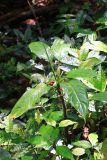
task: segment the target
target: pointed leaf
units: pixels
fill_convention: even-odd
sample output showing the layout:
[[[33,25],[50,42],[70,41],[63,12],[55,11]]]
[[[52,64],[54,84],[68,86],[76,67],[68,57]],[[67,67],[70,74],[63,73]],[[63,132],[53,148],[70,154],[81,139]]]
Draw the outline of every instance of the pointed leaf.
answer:
[[[106,76],[103,70],[101,68],[98,72],[98,74],[96,78],[94,78],[90,79],[89,83],[91,83],[95,89],[97,89],[99,91],[104,92],[106,88]]]
[[[89,103],[87,94],[86,89],[83,83],[77,80],[72,80],[67,83],[63,83],[62,85],[64,90],[65,95],[66,93],[68,97],[68,100],[71,104],[81,115],[85,120],[87,113],[88,115],[88,111]]]
[[[97,51],[102,51],[106,53],[107,53],[107,45],[100,41],[91,41],[90,43],[88,42],[84,43],[82,47],[80,48],[85,49],[85,48]]]
[[[101,151],[103,154],[105,158],[104,160],[106,160],[107,156],[107,138],[105,138],[102,145]]]
[[[102,18],[97,19],[96,23],[99,24],[103,24],[107,25],[107,18],[106,17],[102,17]]]
[[[77,123],[77,122],[69,120],[64,120],[59,123],[59,127],[66,127],[70,125],[72,125],[76,123]]]
[[[36,56],[40,58],[41,60],[41,58],[47,60],[48,62],[48,58],[46,52],[48,52],[48,51],[50,47],[45,43],[39,41],[37,42],[33,42],[29,44],[29,47],[31,51],[35,56],[36,58]]]
[[[53,44],[51,48],[51,52],[52,51],[55,58],[59,61],[66,64],[77,66],[80,64],[79,60],[76,58],[74,58],[78,56],[77,52],[75,52],[70,48],[71,44],[69,44],[63,43],[65,42],[61,39],[56,39]],[[74,56],[75,55],[77,56],[74,57],[67,55],[70,54]]]
[[[49,118],[54,120],[57,121],[61,120],[63,117],[63,111],[54,111],[50,113]]]
[[[82,68],[89,68],[90,69],[95,66],[99,64],[100,62],[101,64],[101,60],[98,59],[94,57],[88,59],[87,60],[82,62],[80,66]]]
[[[104,53],[107,53],[107,45],[100,41],[92,41],[91,43],[93,44],[94,48],[94,50],[106,52]]]
[[[107,102],[107,90],[106,92],[98,93],[94,94],[91,98],[93,100],[102,101],[103,102]]]
[[[10,114],[10,117],[13,118],[17,118],[22,115],[22,114],[26,112],[30,109],[36,104],[34,103],[38,103],[40,100],[41,96],[47,93],[49,88],[48,87],[46,84],[42,83],[39,84],[34,88],[27,90],[18,101],[13,108]]]
[[[76,146],[81,147],[85,149],[91,148],[92,146],[90,142],[85,140],[81,140],[81,141],[74,142],[73,145]]]
[[[67,159],[74,160],[74,158],[71,151],[70,151],[68,147],[64,146],[57,146],[56,149],[57,154],[62,156],[62,157]]]
[[[96,77],[91,78],[86,81],[82,79],[82,82],[87,86],[90,88],[94,89],[98,91],[104,92],[106,88],[106,76],[103,70],[101,68],[98,72]]]
[[[25,42],[29,40],[30,38],[31,40],[32,35],[32,31],[30,27],[29,25],[25,31],[24,36],[24,40]]]
[[[69,73],[68,71],[67,77],[70,78],[82,78],[87,79],[88,77],[88,79],[96,76],[97,75],[95,71],[90,69],[87,69],[79,68],[77,69],[72,69]]]
[[[97,144],[98,140],[98,135],[95,133],[90,133],[88,136],[89,141],[91,142],[92,146],[95,146]]]
[[[49,125],[42,125],[39,130],[39,132],[43,138],[47,141],[48,141],[52,144],[55,140],[57,140],[59,133],[59,128],[55,128]]]
[[[40,148],[50,146],[50,144],[41,136],[35,136],[31,137],[28,141],[29,143],[34,145],[38,148]]]

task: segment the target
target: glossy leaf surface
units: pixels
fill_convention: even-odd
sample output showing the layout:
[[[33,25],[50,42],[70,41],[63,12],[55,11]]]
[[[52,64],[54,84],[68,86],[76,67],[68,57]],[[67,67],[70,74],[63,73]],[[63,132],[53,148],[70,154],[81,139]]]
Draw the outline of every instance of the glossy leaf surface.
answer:
[[[10,114],[10,117],[14,119],[17,118],[26,112],[30,109],[34,107],[35,103],[38,103],[40,100],[41,96],[47,93],[49,88],[48,87],[46,84],[42,83],[38,84],[35,88],[32,88],[26,91],[18,101],[13,108]]]
[[[88,100],[86,89],[84,85],[81,81],[77,80],[72,80],[63,84],[64,91],[65,95],[66,93],[68,97],[68,100],[75,109],[79,112],[81,116],[85,119],[87,114],[88,114],[89,101]]]
[[[72,153],[69,149],[68,147],[64,146],[57,146],[56,149],[57,154],[62,156],[64,158],[71,159],[69,160],[74,160]]]

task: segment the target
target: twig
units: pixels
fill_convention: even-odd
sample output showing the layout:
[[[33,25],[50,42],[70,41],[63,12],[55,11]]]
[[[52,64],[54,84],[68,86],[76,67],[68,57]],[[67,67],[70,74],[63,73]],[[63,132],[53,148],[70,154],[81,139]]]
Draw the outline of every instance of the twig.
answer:
[[[12,12],[8,13],[7,14],[0,17],[0,26],[1,26],[5,24],[10,24],[10,23],[15,21],[21,18],[22,20],[22,18],[24,19],[28,18],[33,14],[31,10],[29,10],[29,7],[26,7],[26,8],[18,10],[13,10]],[[43,7],[38,8],[34,8],[34,13],[38,15],[46,15],[47,13],[51,15],[52,14],[56,13],[57,12],[59,7],[61,6],[57,4],[54,5],[51,5]]]
[[[37,17],[33,7],[29,1],[30,0],[27,0],[27,2],[33,15],[35,19],[36,22],[37,18]],[[39,33],[42,38],[42,32],[39,21],[37,24]]]

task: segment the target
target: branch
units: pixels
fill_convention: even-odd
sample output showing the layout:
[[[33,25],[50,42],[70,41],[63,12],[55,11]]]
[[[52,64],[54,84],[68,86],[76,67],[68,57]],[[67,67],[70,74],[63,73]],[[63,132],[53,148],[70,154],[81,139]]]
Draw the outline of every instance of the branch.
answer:
[[[28,8],[30,7],[26,7],[26,8],[18,10],[13,10],[12,12],[8,13],[5,15],[0,17],[0,25],[8,24],[21,18],[25,19],[26,18],[30,18],[28,17],[32,16],[32,11]],[[46,14],[50,15],[48,14],[52,15],[50,14],[55,14],[58,10],[60,7],[60,5],[56,4],[55,5],[51,5],[43,7],[38,8],[34,8],[34,13],[37,15],[48,15]]]

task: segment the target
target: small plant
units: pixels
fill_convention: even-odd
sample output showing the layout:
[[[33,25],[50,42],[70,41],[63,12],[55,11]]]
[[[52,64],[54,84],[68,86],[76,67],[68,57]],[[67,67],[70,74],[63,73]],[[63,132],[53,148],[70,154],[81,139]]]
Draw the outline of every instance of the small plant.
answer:
[[[3,61],[0,65],[0,83],[1,81],[0,92],[1,107],[0,110],[0,160],[106,160],[107,154],[107,73],[106,65],[107,61],[107,50],[105,28],[107,28],[106,11],[100,8],[106,8],[106,4],[105,0],[96,2],[93,7],[93,1],[86,1],[85,3],[77,4],[65,1],[64,5],[60,10],[56,20],[53,24],[52,22],[50,30],[46,29],[50,24],[47,25],[47,21],[43,17],[44,23],[40,22],[40,27],[38,20],[36,23],[36,16],[33,12],[35,19],[28,19],[21,24],[22,28],[18,29],[10,30],[6,33],[1,32],[0,34],[5,43],[0,46],[0,60]],[[14,34],[11,40],[16,40],[11,46],[5,41],[6,35],[10,36]],[[42,25],[46,25],[42,34]],[[54,37],[48,38],[51,32]],[[39,38],[38,35],[38,28],[40,28]],[[24,31],[23,27],[27,26],[27,29]],[[3,103],[8,107],[4,109]],[[71,9],[69,4],[73,4]],[[43,20],[40,16],[39,21]],[[34,26],[30,26],[32,22]],[[101,36],[104,32],[105,36]]]
[[[96,40],[96,36],[92,35],[86,35],[83,43],[80,48],[75,48],[70,41],[65,43],[63,39],[56,38],[50,47],[46,42],[38,41],[30,43],[29,47],[32,53],[32,57],[35,61],[38,58],[42,60],[41,62],[42,70],[38,66],[38,73],[32,73],[29,77],[32,83],[32,88],[28,88],[22,96],[15,105],[9,115],[2,116],[2,119],[0,123],[0,128],[5,129],[5,133],[2,129],[0,133],[0,137],[1,144],[4,149],[8,149],[11,153],[5,152],[5,157],[7,156],[13,159],[35,159],[39,160],[46,159],[77,159],[94,159],[92,160],[100,159],[100,160],[106,157],[106,153],[105,148],[107,144],[106,133],[106,129],[107,128],[103,127],[103,133],[100,129],[102,123],[106,123],[106,105],[107,101],[106,78],[106,73],[103,68],[102,65],[106,58],[107,46],[102,42]],[[7,141],[6,147],[3,146]],[[101,50],[104,54],[100,54]],[[20,117],[20,120],[17,119]]]

